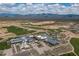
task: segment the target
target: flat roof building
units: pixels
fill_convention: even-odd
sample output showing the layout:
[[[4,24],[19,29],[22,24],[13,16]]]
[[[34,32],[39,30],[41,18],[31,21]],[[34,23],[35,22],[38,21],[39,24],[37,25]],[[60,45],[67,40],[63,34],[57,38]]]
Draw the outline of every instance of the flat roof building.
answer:
[[[49,37],[48,38],[47,37],[45,41],[49,43],[50,44],[54,45],[59,44],[59,40],[57,38]]]
[[[23,42],[32,42],[33,40],[33,38],[28,36],[19,36],[21,37],[16,37],[18,38],[12,39],[10,40],[11,44],[13,44]]]
[[[59,41],[57,37],[58,36],[52,35],[52,37],[47,34],[43,34],[41,35],[36,36],[37,39],[42,40],[49,43],[53,45],[59,44]]]
[[[34,36],[35,38],[36,36],[37,40],[42,40],[51,44],[54,45],[59,43],[59,41],[57,37],[58,36],[52,36],[52,37],[47,34],[44,34],[40,35]],[[25,42],[29,43],[34,41],[34,39],[32,35],[32,37],[30,36],[20,36],[14,39],[12,39],[10,40],[11,44],[17,44],[15,43]]]

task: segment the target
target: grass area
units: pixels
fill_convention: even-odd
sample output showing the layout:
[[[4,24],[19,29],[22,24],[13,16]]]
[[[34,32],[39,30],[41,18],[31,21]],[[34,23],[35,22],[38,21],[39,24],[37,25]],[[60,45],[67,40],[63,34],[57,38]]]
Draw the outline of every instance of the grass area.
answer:
[[[11,45],[7,44],[7,41],[3,42],[0,42],[0,50],[8,49],[11,48]]]
[[[38,33],[34,33],[39,35],[42,34],[46,34],[46,32],[36,32]]]
[[[0,42],[0,51],[3,50],[11,48],[11,44],[10,46],[9,42],[10,44],[9,40],[15,37],[11,37],[7,39],[7,40]]]
[[[34,30],[29,30],[21,28],[14,26],[9,26],[11,27],[6,27],[9,33],[10,32],[17,34],[15,35],[20,35],[27,34],[35,32]]]
[[[0,38],[1,41],[3,38]]]
[[[76,30],[70,30],[74,33],[79,32]]]
[[[31,26],[28,28],[39,29],[43,29],[45,28],[41,28],[38,26]]]
[[[48,29],[49,32],[62,32],[62,30],[60,29]]]
[[[72,51],[71,53],[67,53],[60,56],[76,56]]]
[[[74,48],[75,53],[78,55],[79,55],[79,38],[72,38],[70,41]]]

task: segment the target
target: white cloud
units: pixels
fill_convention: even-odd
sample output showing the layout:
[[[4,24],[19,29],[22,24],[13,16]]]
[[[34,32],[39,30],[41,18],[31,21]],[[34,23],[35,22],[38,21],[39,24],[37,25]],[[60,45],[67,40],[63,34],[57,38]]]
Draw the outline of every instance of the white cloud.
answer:
[[[0,4],[0,13],[4,13],[2,12],[7,13],[21,14],[36,14],[45,13],[58,14],[79,14],[79,4],[78,3],[74,4],[70,4],[72,5],[68,7],[64,5],[58,4],[46,4],[48,5],[41,3],[43,4],[34,4],[30,3],[26,4],[19,4],[16,6],[15,6],[14,2],[13,4],[7,4],[7,6],[4,4]],[[8,7],[8,5],[10,6],[12,7]]]

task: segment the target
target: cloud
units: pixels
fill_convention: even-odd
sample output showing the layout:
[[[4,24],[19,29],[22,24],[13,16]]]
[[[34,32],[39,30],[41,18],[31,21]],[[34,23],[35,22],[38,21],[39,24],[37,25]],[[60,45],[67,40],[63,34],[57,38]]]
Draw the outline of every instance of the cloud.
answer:
[[[41,3],[10,3],[4,4],[6,3],[2,4],[4,3],[0,3],[0,13],[7,13],[20,14],[24,14],[22,15],[27,14],[39,14],[44,13],[57,14],[79,14],[79,4],[77,3],[64,4],[60,4],[56,3],[57,4],[50,3],[52,4],[48,3],[49,4]]]

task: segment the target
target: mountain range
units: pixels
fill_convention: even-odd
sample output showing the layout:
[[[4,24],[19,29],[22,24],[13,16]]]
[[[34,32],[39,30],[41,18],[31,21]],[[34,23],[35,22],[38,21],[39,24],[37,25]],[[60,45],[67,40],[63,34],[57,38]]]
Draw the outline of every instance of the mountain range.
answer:
[[[24,19],[28,20],[26,19],[37,20],[59,20],[57,19],[64,20],[79,20],[79,15],[71,14],[62,15],[64,14],[59,15],[61,14],[43,14],[45,13],[39,14],[29,14],[25,15],[17,14],[3,13],[0,13],[0,19],[8,19],[6,18],[11,19]]]

